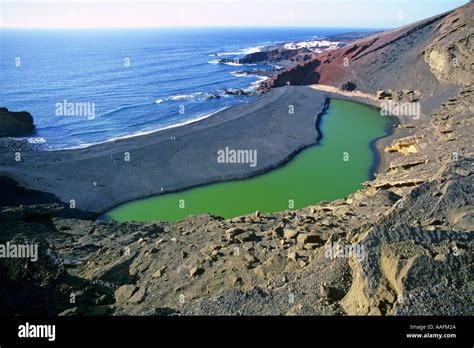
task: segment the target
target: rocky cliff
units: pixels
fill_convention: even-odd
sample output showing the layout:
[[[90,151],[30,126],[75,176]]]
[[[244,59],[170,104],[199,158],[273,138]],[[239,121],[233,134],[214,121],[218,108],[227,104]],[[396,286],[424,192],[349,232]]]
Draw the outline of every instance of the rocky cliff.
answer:
[[[15,136],[25,134],[32,131],[34,129],[33,118],[30,113],[26,112],[14,112],[10,111],[6,108],[0,106],[0,136]]]

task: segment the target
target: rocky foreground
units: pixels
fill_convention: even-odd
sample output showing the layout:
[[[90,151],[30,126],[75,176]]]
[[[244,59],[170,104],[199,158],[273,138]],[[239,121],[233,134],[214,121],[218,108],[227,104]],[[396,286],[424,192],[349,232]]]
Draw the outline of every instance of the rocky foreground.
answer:
[[[386,145],[385,150],[389,165],[361,190],[344,199],[277,214],[254,214],[228,220],[211,216],[190,217],[178,223],[120,223],[60,218],[62,207],[59,203],[0,208],[0,241],[21,244],[39,243],[39,254],[37,262],[12,258],[0,258],[0,299],[0,313],[5,314],[99,315],[245,314],[250,315],[473,315],[474,228],[473,125],[474,92],[471,63],[472,59],[472,5],[468,4],[456,11],[389,34],[378,41],[385,43],[365,59],[374,61],[371,78],[384,72],[373,68],[380,63],[380,53],[393,62],[383,62],[386,74],[395,70],[404,54],[390,58],[387,52],[419,36],[426,42],[414,40],[412,44],[422,50],[407,53],[419,73],[389,85],[389,76],[369,87],[361,83],[363,74],[351,79],[356,88],[374,95],[378,89],[413,89],[423,108],[423,116],[417,121],[401,118],[402,137]],[[293,81],[309,68],[305,64],[297,74],[285,73],[272,83]],[[449,51],[458,59],[456,65],[444,63]],[[344,74],[339,79],[323,81],[334,86],[349,79]],[[342,59],[350,46],[330,53]],[[327,64],[326,71],[338,71],[337,62]],[[369,49],[359,42],[357,54]],[[362,64],[352,72],[362,71],[371,65]],[[312,76],[324,77],[324,71],[313,71]]]

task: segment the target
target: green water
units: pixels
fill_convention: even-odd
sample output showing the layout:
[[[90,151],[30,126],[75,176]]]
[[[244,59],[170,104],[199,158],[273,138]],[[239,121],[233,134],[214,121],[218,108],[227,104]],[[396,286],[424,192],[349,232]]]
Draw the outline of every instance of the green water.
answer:
[[[363,182],[369,179],[376,160],[376,154],[370,145],[373,140],[384,136],[394,121],[390,118],[381,116],[376,109],[357,103],[332,99],[326,114],[322,118],[320,126],[323,136],[319,144],[305,149],[283,167],[249,179],[212,184],[183,191],[143,199],[118,206],[107,213],[102,218],[123,221],[135,220],[140,221],[149,221],[156,220],[173,221],[180,220],[188,216],[208,213],[228,218],[255,212],[273,212],[301,208],[325,200],[333,200],[341,198],[361,188]]]

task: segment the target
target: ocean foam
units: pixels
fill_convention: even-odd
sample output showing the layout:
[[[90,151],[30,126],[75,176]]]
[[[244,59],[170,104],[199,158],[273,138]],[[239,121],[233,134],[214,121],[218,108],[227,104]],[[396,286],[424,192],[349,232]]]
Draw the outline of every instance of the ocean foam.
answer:
[[[189,100],[194,98],[194,95],[190,94],[186,94],[182,95],[177,95],[169,97],[168,100],[176,101],[185,100]]]
[[[221,62],[218,60],[212,60],[207,62],[210,64],[223,64],[233,66],[241,66],[244,64],[232,62]]]
[[[221,63],[223,64],[231,66],[241,66],[244,64],[233,62],[224,62],[226,63]]]
[[[195,98],[196,96],[204,94],[204,92],[194,92],[196,93],[187,94],[183,94],[175,95],[163,98],[160,98],[156,100],[155,101],[156,104],[160,104],[167,101],[174,101],[191,100]]]
[[[234,71],[230,72],[230,74],[236,77],[241,77],[250,76],[247,73],[238,71]]]
[[[260,83],[269,79],[269,77],[265,76],[258,76],[259,80],[256,81],[251,83],[251,86],[258,87],[258,86]]]
[[[318,52],[322,52],[321,48],[328,49],[333,49],[337,48],[340,42],[321,39],[316,39],[314,40],[303,41],[297,42],[292,42],[284,44],[284,48],[291,50],[294,50],[302,48],[306,48],[313,51]]]
[[[194,123],[200,121],[220,112],[230,107],[224,107],[212,113],[197,116],[182,122],[169,125],[151,130],[142,131],[135,133],[114,138],[102,142],[96,143],[86,143],[79,145],[64,148],[56,149],[52,149],[52,151],[67,150],[86,148],[91,146],[96,145],[113,142],[118,140],[132,138],[141,136],[157,132],[182,126],[188,124]]]
[[[238,52],[220,52],[213,54],[208,55],[210,56],[222,56],[239,55],[243,53],[240,51]]]
[[[263,47],[266,47],[264,46],[258,46],[254,47],[251,47],[238,50],[240,51],[228,52],[220,52],[213,54],[208,55],[210,56],[228,56],[245,55],[253,53],[260,52]]]
[[[42,137],[28,137],[24,138],[20,138],[18,139],[26,140],[28,143],[33,144],[41,144],[46,143],[46,139]]]
[[[243,53],[244,54],[249,54],[253,53],[260,52],[263,47],[266,47],[264,46],[255,46],[257,47],[252,47],[241,50]]]

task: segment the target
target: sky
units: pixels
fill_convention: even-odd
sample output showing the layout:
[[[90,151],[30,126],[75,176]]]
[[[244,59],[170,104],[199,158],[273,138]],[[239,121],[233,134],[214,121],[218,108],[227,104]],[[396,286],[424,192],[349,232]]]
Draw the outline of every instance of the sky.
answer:
[[[144,0],[138,1],[120,0],[0,0],[0,28],[64,28],[68,29],[87,28],[143,28],[166,27],[266,27],[270,26],[287,27],[303,27],[390,28],[402,26],[455,8],[468,2],[468,0],[301,0],[202,0],[173,1],[169,0]]]

